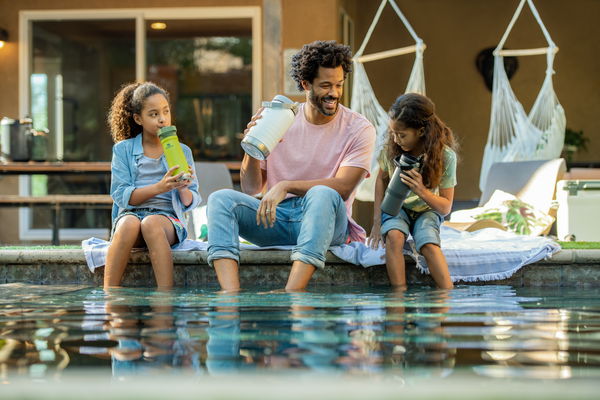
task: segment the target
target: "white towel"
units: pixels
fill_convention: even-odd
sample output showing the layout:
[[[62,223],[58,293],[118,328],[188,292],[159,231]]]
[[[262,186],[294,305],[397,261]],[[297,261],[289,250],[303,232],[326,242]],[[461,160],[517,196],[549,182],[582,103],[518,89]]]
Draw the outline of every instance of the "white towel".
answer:
[[[484,229],[471,233],[458,231],[442,224],[440,233],[442,251],[447,261],[452,282],[463,281],[470,282],[495,280],[508,278],[523,266],[550,257],[561,249],[559,245],[549,239],[541,237],[522,236],[492,228]],[[328,248],[334,255],[347,262],[365,267],[385,264],[385,249],[373,250],[361,243],[353,242],[347,245],[335,246]],[[92,272],[105,264],[109,242],[95,238],[83,240],[82,245],[88,266]],[[424,273],[429,274],[424,257],[415,252],[413,240],[409,237],[404,249],[404,254],[410,255],[415,261],[418,268]],[[190,240],[186,240],[176,251],[206,251],[208,243]],[[240,244],[240,250],[289,250],[294,246],[280,246],[260,247],[252,245]],[[135,249],[132,251],[141,251],[145,249]]]
[[[341,259],[354,264],[366,267],[383,264],[385,263],[385,249],[372,250],[361,243],[353,242],[347,245],[337,246],[333,246],[329,248],[332,253]],[[83,241],[82,246],[85,254],[87,265],[92,273],[97,268],[105,265],[108,247],[110,242],[96,238],[91,238]],[[186,239],[183,244],[174,251],[207,251],[208,243]],[[254,245],[244,244],[240,244],[240,251],[273,250],[291,250],[294,246],[271,246],[261,247]],[[413,254],[408,245],[405,248],[405,254]],[[134,248],[131,252],[144,251],[147,249],[141,248]]]

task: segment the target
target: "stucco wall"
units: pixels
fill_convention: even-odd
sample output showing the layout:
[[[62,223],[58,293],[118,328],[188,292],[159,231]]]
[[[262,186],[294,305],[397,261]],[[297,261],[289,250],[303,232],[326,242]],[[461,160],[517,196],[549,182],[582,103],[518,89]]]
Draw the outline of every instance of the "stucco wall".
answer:
[[[316,40],[338,40],[339,24],[339,12],[336,0],[325,1],[319,0],[305,0],[301,1],[293,0],[282,0],[282,45],[283,49],[300,49],[305,44],[311,43]],[[284,78],[289,76],[290,67],[289,60],[285,60],[282,64]],[[293,101],[304,102],[306,98],[303,91],[296,96],[289,96]]]
[[[475,65],[476,56],[482,49],[495,46],[504,32],[520,0],[395,0],[417,33],[428,46],[424,56],[427,92],[437,105],[438,114],[457,133],[462,146],[455,200],[478,198],[480,194],[478,186],[480,166],[489,126],[491,95]],[[576,155],[575,161],[597,162],[600,149],[600,130],[594,122],[600,111],[600,35],[595,31],[600,24],[600,0],[537,0],[535,4],[549,32],[560,49],[555,61],[554,86],[559,99],[566,112],[568,128],[582,131],[590,139],[589,152]],[[76,0],[0,0],[0,26],[9,32],[10,40],[0,51],[0,116],[18,116],[18,10],[104,8],[234,6],[263,5],[263,0],[172,0],[167,4],[157,0],[90,0],[83,2]],[[375,0],[282,0],[282,49],[297,48],[315,40],[340,39],[339,7],[343,7],[355,21],[355,48],[360,45],[380,2]],[[403,92],[414,60],[414,56],[408,55],[366,64],[366,68],[380,104],[387,109],[398,95]],[[544,80],[545,56],[519,57],[519,69],[510,84],[528,112]],[[365,52],[367,54],[412,44],[412,39],[388,4]],[[528,48],[545,46],[544,38],[527,5],[506,44],[510,48]],[[0,210],[1,225],[18,226],[15,210]],[[2,193],[17,193],[15,177],[1,179]],[[0,242],[6,243],[5,229],[0,229]],[[284,76],[288,74],[289,65],[282,65]],[[294,100],[303,101],[305,97],[300,93]]]

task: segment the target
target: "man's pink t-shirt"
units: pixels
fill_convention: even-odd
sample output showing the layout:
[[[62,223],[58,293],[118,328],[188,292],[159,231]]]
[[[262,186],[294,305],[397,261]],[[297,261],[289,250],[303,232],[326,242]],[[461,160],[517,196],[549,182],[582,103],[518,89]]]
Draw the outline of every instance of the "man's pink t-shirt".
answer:
[[[372,154],[376,135],[376,131],[372,124],[363,116],[339,104],[338,110],[333,120],[323,125],[315,125],[307,121],[302,103],[293,123],[280,142],[267,159],[261,162],[261,168],[267,171],[267,186],[269,190],[280,181],[303,181],[334,178],[341,167],[357,167],[366,170],[369,177]],[[357,191],[355,190],[345,202],[348,216],[350,231],[350,241],[359,241],[364,243],[366,238],[365,230],[351,219],[352,205]],[[296,196],[288,193],[287,198]]]

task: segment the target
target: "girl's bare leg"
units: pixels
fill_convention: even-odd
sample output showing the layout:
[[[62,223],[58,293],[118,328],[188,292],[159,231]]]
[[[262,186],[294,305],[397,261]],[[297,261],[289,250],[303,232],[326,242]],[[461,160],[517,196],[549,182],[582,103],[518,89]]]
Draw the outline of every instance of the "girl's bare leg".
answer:
[[[446,260],[439,246],[431,243],[428,243],[422,246],[421,251],[427,262],[427,265],[432,276],[439,288],[448,289],[453,289],[453,284],[449,272]]]
[[[138,218],[134,216],[129,215],[120,219],[117,224],[113,237],[108,249],[104,275],[104,287],[119,286],[127,264],[131,251],[134,246],[139,246],[143,243],[143,239],[141,235],[141,224]]]
[[[173,286],[174,282],[173,261],[172,252],[170,246],[174,244],[177,240],[175,229],[172,223],[166,216],[160,215],[150,215],[142,220],[141,225],[142,236],[147,245],[158,287],[159,286]]]
[[[390,283],[394,286],[406,285],[405,264],[403,249],[405,241],[405,237],[403,233],[398,230],[394,229],[387,232],[386,237],[386,265]]]

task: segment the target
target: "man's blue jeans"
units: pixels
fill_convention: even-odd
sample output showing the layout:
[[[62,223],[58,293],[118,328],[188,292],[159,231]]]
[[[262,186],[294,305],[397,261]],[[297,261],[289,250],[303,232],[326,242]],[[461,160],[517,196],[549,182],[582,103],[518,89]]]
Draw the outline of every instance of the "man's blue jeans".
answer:
[[[329,246],[345,244],[349,234],[349,228],[346,207],[339,193],[327,186],[315,186],[308,191],[304,197],[295,197],[284,200],[277,206],[275,226],[266,228],[261,224],[257,226],[256,217],[260,200],[237,191],[227,189],[214,192],[209,196],[207,209],[208,227],[208,263],[213,267],[213,261],[224,258],[236,260],[239,264],[240,255],[239,246],[239,236],[258,246],[293,245],[291,260],[297,260],[320,268],[324,267],[325,256]]]

